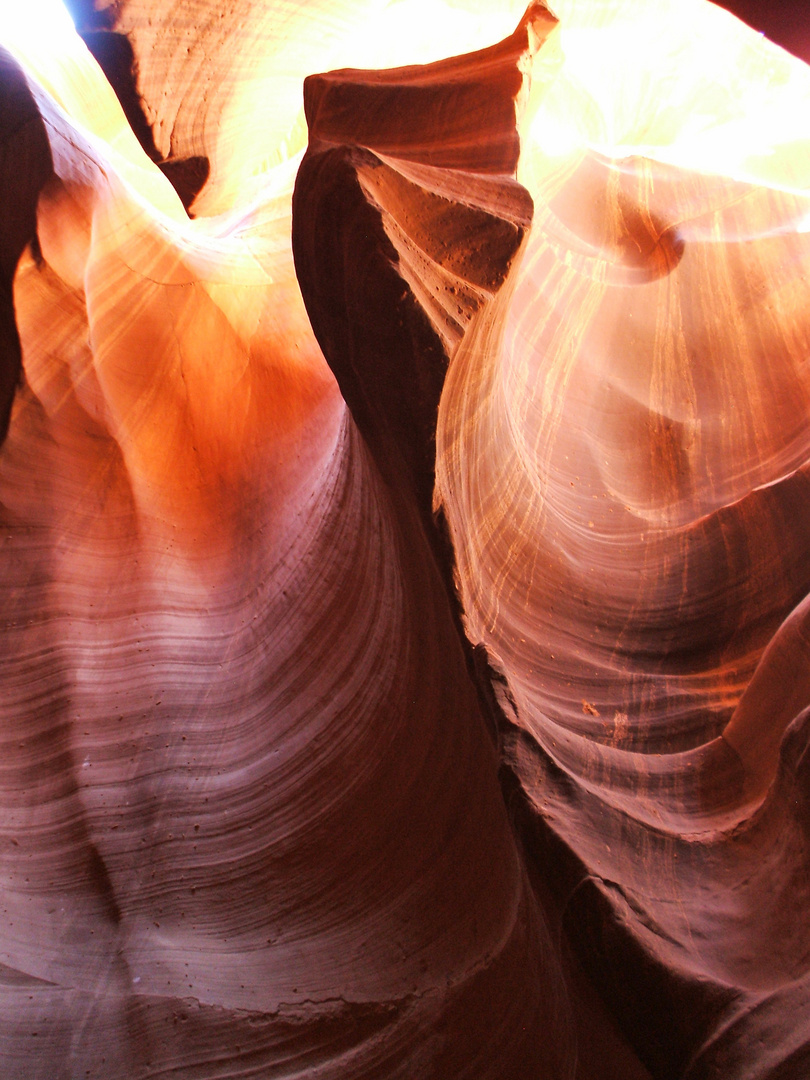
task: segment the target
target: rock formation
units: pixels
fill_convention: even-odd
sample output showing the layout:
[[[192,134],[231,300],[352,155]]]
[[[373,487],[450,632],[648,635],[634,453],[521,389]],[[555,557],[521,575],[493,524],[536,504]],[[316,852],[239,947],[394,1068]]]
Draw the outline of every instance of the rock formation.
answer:
[[[35,36],[10,35],[0,65],[1,272],[0,459],[2,688],[0,1014],[3,1074],[12,1080],[273,1077],[427,1080],[800,1080],[810,1068],[810,778],[807,774],[810,451],[807,297],[810,69],[703,0],[488,7],[487,2],[258,4],[255,0],[91,0],[72,4],[81,33],[54,53]]]

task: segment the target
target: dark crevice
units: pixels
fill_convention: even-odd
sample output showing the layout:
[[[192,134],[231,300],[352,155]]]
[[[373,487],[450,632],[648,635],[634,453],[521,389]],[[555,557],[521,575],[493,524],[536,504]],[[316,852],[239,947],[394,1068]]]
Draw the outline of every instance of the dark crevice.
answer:
[[[203,156],[191,156],[183,158],[164,158],[156,147],[152,130],[144,111],[142,99],[137,89],[138,77],[137,62],[130,41],[126,36],[103,29],[83,29],[87,21],[78,23],[82,29],[82,37],[117,96],[129,125],[147,156],[155,162],[176,190],[187,212],[191,213],[192,205],[208,178],[210,170],[209,160]]]
[[[0,189],[4,193],[0,218],[0,445],[6,439],[13,402],[22,374],[21,348],[13,304],[13,282],[19,260],[26,247],[33,242],[35,254],[39,249],[36,239],[36,211],[40,191],[52,173],[52,159],[44,125],[21,69],[5,51],[0,49]]]

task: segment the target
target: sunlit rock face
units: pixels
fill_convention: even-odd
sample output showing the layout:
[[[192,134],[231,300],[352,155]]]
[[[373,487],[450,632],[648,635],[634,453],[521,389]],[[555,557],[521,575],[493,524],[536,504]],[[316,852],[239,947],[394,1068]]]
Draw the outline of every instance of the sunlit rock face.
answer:
[[[7,213],[0,230],[1,401],[9,426],[0,453],[2,690],[0,1009],[4,1076],[423,1078],[427,1080],[642,1080],[654,1077],[797,1080],[808,1072],[807,600],[810,584],[805,282],[810,72],[711,4],[561,1],[554,7],[480,3],[255,4],[254,0],[74,3],[91,54],[77,38],[54,54],[39,35],[10,34],[0,70],[0,176]]]
[[[13,302],[23,368],[2,453],[4,682],[2,1022],[5,1076],[100,1076],[509,1076],[565,1075],[574,1056],[564,979],[512,835],[497,780],[497,761],[439,570],[412,497],[383,476],[354,425],[309,325],[293,270],[289,223],[295,163],[282,162],[253,186],[247,199],[190,220],[169,182],[141,149],[91,56],[77,40],[59,67],[20,47],[31,90],[7,60],[7,84],[43,166],[31,175],[25,251],[13,235]],[[526,31],[504,60],[513,75],[496,93],[516,161],[515,98],[524,85],[518,63],[529,47]],[[502,279],[521,238],[515,229],[510,248],[481,258]],[[212,148],[211,191],[222,173]]]
[[[518,176],[534,197],[534,221],[520,262],[491,308],[477,316],[451,363],[439,413],[437,496],[450,519],[468,635],[486,646],[508,682],[506,757],[524,805],[525,825],[542,853],[567,850],[556,881],[570,937],[655,1075],[799,1077],[807,1070],[808,882],[804,758],[808,697],[806,596],[810,588],[806,278],[809,144],[803,103],[810,97],[809,70],[711,6],[681,4],[669,23],[658,9],[613,4],[609,23],[595,6],[559,3],[560,26],[539,55]]]

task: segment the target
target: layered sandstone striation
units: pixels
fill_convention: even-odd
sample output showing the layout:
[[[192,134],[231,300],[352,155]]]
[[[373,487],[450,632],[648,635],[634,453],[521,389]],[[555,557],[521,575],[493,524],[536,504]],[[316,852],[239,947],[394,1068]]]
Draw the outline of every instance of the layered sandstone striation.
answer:
[[[0,1021],[4,1077],[275,1077],[428,1080],[799,1080],[810,1066],[807,773],[810,392],[806,303],[810,71],[704,0],[541,5],[325,3],[85,0],[73,4],[82,35],[55,54],[34,38],[11,37],[0,61],[0,181],[7,210],[0,228],[0,510],[2,650]]]
[[[8,161],[24,136],[42,166],[29,174],[28,202],[8,243],[22,372],[2,453],[4,690],[2,1027],[4,1073],[10,1077],[95,1076],[512,1076],[564,1075],[574,1052],[562,974],[513,838],[497,781],[497,763],[442,579],[411,492],[397,490],[362,440],[316,343],[296,284],[290,242],[291,191],[297,162],[281,162],[253,185],[249,198],[190,219],[169,181],[140,145],[99,68],[78,40],[57,68],[18,47],[26,74],[6,60],[9,108],[26,121],[22,135],[10,122]],[[515,157],[514,96],[523,85],[520,73],[498,91]],[[481,255],[490,278],[503,277],[518,241]],[[213,148],[210,191],[223,173]]]
[[[710,5],[679,5],[670,22],[633,4],[617,5],[609,21],[593,6],[559,3],[560,29],[538,59],[552,71],[530,100],[518,176],[534,197],[534,219],[524,253],[491,308],[477,316],[451,362],[438,419],[437,495],[450,521],[468,635],[486,647],[506,679],[504,757],[538,859],[560,859],[548,881],[557,894],[569,937],[654,1076],[800,1077],[808,1062],[807,814],[803,755],[807,738],[808,450],[807,192],[810,134],[795,104],[810,95],[809,69]],[[702,48],[712,52],[711,68],[699,62]]]

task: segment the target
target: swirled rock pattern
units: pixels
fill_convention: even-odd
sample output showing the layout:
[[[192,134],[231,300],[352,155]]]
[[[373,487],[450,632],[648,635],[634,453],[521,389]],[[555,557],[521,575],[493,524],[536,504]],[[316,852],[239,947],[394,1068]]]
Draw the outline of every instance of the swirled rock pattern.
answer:
[[[473,0],[296,4],[283,0],[77,0],[72,5],[90,51],[75,37],[56,55],[34,37],[11,37],[0,61],[0,342],[0,631],[4,653],[0,770],[0,1057],[8,1078],[274,1077],[428,1080],[801,1080],[810,1068],[810,952],[807,773],[809,551],[807,296],[810,75],[804,66],[704,0],[500,5]]]
[[[4,1076],[410,1076],[564,1075],[572,1053],[564,980],[512,836],[497,781],[495,756],[438,569],[414,503],[383,478],[351,419],[309,327],[294,277],[289,235],[292,168],[284,165],[267,177],[261,199],[191,223],[174,190],[137,143],[92,57],[79,45],[56,72],[25,53],[30,91],[9,63],[9,93],[23,97],[33,139],[47,139],[34,221],[15,250],[14,305],[24,368],[2,454],[4,690],[2,1019]]]
[[[598,11],[560,4],[559,40],[549,40],[549,79],[536,94],[519,175],[534,196],[534,220],[521,262],[491,308],[477,316],[449,366],[438,423],[438,492],[450,520],[469,635],[489,649],[509,684],[505,754],[536,850],[568,867],[555,881],[571,939],[655,1076],[800,1077],[810,1061],[807,827],[803,771],[808,696],[805,598],[810,590],[806,277],[809,143],[801,120],[785,145],[780,127],[788,101],[808,100],[809,71],[717,10],[690,5],[661,32],[636,4],[619,5],[608,27]],[[712,71],[683,65],[698,25],[715,52]],[[650,57],[626,54],[641,28]]]

